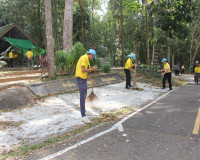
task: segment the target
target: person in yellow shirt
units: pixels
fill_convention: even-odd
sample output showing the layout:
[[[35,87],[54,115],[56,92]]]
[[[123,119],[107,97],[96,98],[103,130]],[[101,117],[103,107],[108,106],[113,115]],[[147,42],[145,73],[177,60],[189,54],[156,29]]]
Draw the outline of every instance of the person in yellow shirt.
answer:
[[[33,53],[30,48],[26,53],[26,56],[28,61],[28,65],[29,71],[32,67],[33,63],[32,56],[33,58]]]
[[[82,119],[85,123],[90,123],[90,121],[85,114],[85,102],[87,94],[87,77],[93,84],[94,82],[94,80],[92,80],[88,73],[97,70],[97,66],[95,66],[91,69],[89,60],[95,59],[96,57],[96,51],[92,49],[89,49],[87,53],[87,54],[84,55],[80,57],[77,63],[76,68],[75,77],[77,77],[77,83],[79,88],[80,98],[80,108]]]
[[[167,78],[168,80],[169,86],[169,90],[172,90],[171,78],[172,76],[171,77],[171,72],[169,63],[168,63],[166,58],[165,57],[162,61],[164,64],[164,68],[162,70],[158,70],[158,72],[163,72],[162,75],[164,76],[163,79],[162,84],[163,82],[163,88],[161,89],[165,89],[165,82]]]
[[[181,74],[186,74],[184,73],[186,69],[185,69],[184,65],[182,65],[181,70]]]
[[[198,82],[200,77],[200,65],[199,62],[195,68],[195,80],[196,78],[195,82],[197,83],[198,86]]]
[[[13,57],[14,59],[13,49],[11,49],[8,55],[8,60],[9,64],[8,62],[8,68],[11,68],[9,67],[13,68]]]
[[[128,87],[132,87],[131,84],[131,72],[129,71],[131,71],[135,72],[136,71],[131,68],[134,66],[135,66],[136,68],[137,64],[133,64],[132,61],[137,58],[133,55],[130,55],[130,57],[126,62],[125,66],[124,71],[126,75],[126,84],[125,88],[128,89],[130,88]]]

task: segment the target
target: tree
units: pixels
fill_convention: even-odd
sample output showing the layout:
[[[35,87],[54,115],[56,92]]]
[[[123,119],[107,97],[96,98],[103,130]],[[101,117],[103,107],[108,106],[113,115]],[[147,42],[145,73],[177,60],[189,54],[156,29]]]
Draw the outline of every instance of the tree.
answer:
[[[120,0],[120,13],[121,15],[120,20],[121,34],[121,42],[122,52],[122,56],[123,66],[125,66],[125,58],[124,43],[124,36],[123,21],[123,0]]]
[[[45,11],[46,27],[47,46],[48,60],[48,74],[49,78],[55,78],[55,69],[54,56],[53,45],[53,41],[52,24],[51,7],[51,0],[46,0],[44,1],[45,7]]]
[[[73,39],[73,12],[74,4],[74,0],[66,0],[65,4],[64,15],[64,21],[63,36],[63,49],[67,50],[69,52],[71,51],[73,42],[72,43]]]
[[[149,43],[149,29],[148,20],[148,16],[147,3],[148,3],[147,0],[145,0],[145,4],[146,16],[146,40],[147,54],[147,63],[150,67],[150,56]]]

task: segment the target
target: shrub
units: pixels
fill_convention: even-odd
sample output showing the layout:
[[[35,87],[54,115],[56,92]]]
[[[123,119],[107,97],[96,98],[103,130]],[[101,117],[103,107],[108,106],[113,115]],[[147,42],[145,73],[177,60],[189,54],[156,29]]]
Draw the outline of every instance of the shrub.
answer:
[[[67,52],[66,50],[57,51],[55,55],[55,62],[56,68],[56,72],[61,68],[63,71],[68,72],[74,72],[75,70],[76,64],[78,61],[80,57],[81,56],[86,53],[86,49],[84,47],[82,43],[79,42],[75,44],[72,48],[71,52]]]
[[[55,55],[55,61],[56,69],[56,73],[61,67],[62,70],[66,70],[67,68],[67,56],[70,54],[65,50],[60,50],[62,51],[57,51]]]
[[[111,71],[111,69],[110,64],[105,64],[104,66],[103,64],[102,71],[105,73],[110,73]]]
[[[98,69],[99,68],[101,67],[101,63],[98,56],[96,56],[96,59],[91,60],[90,63],[91,67],[95,65],[97,65]]]

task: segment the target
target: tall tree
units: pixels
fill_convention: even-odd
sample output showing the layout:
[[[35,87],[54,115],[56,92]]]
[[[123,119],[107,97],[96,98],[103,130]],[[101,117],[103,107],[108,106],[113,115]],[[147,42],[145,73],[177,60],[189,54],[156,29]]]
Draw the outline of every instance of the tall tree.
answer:
[[[81,12],[81,32],[82,42],[84,45],[84,32],[83,19],[83,11],[82,2],[83,1],[79,0],[79,4]]]
[[[48,74],[49,78],[55,78],[55,69],[54,56],[53,45],[53,41],[52,24],[51,7],[51,0],[46,0],[44,1],[45,7],[45,12],[46,28],[47,45],[48,61]]]
[[[73,34],[73,12],[74,4],[74,0],[66,0],[65,3],[64,17],[64,21],[63,36],[63,49],[68,50],[66,51],[70,52],[72,48]]]
[[[93,0],[92,7],[92,16],[93,26],[92,31],[93,29],[93,49],[95,49],[95,33],[94,20],[94,0]]]
[[[123,20],[123,0],[120,0],[120,20],[121,34],[121,42],[122,56],[123,66],[125,66],[125,58],[124,43],[124,35]]]
[[[149,31],[148,18],[148,12],[147,8],[148,0],[145,0],[145,4],[146,16],[146,41],[147,55],[147,64],[150,65],[150,56],[149,43]]]

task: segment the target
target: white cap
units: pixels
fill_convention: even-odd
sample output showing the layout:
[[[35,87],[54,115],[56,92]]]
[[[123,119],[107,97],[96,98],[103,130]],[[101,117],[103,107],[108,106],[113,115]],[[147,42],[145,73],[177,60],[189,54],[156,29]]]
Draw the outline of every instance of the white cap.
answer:
[[[199,63],[197,60],[196,63]]]

